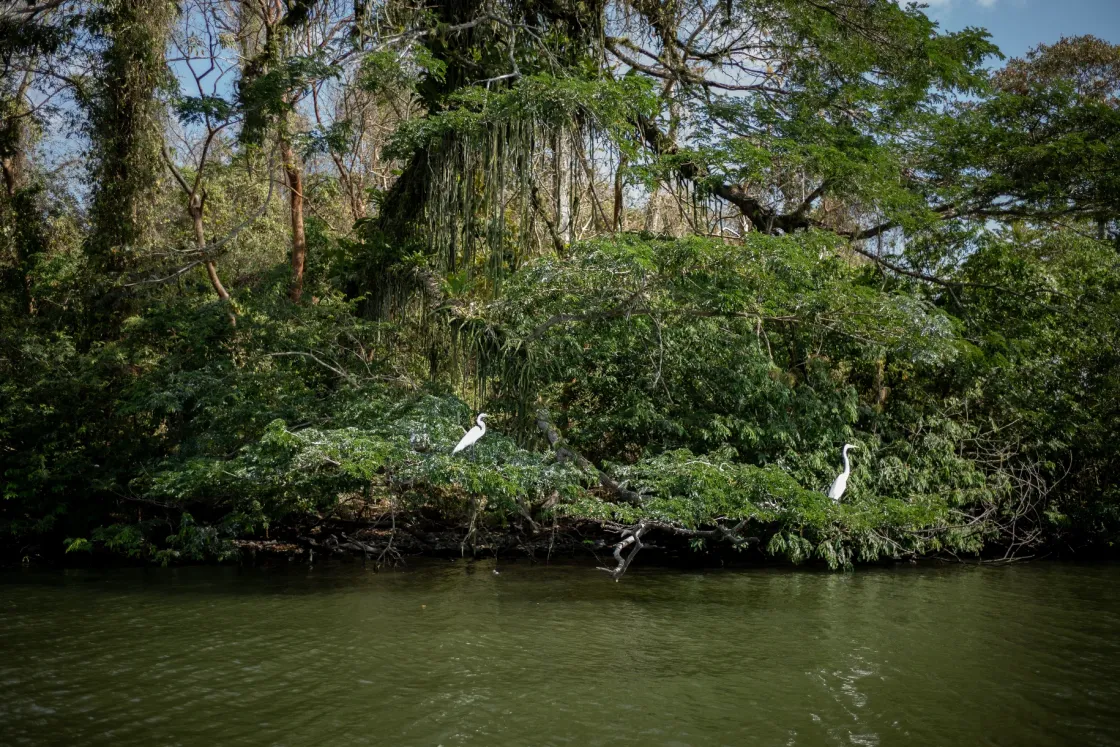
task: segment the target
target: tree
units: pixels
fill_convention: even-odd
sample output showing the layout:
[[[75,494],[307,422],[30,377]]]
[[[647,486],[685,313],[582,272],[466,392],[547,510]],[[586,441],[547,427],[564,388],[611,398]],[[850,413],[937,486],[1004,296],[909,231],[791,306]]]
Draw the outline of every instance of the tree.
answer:
[[[221,58],[219,42],[211,15],[204,6],[198,13],[189,13],[186,27],[173,40],[179,56],[175,61],[185,66],[194,84],[194,90],[176,97],[176,109],[182,123],[188,127],[201,127],[200,141],[193,150],[197,153],[197,162],[193,164],[194,176],[191,180],[180,170],[165,144],[161,150],[165,163],[186,196],[187,212],[191,220],[198,260],[204,267],[209,281],[220,300],[229,304],[231,298],[219,277],[211,249],[207,246],[204,217],[204,211],[207,196],[204,183],[209,160],[223,131],[233,123],[233,107],[220,94],[221,81],[228,71],[227,62]],[[190,26],[193,19],[201,20],[201,28]],[[231,321],[237,319],[231,309]]]
[[[161,167],[161,143],[165,111],[159,95],[171,83],[164,52],[176,7],[167,0],[111,0],[86,16],[86,24],[98,49],[98,65],[90,88],[82,93],[88,114],[88,132],[94,148],[89,177],[94,187],[90,209],[91,230],[89,252],[96,262],[110,275],[118,275],[133,267],[148,217],[143,212],[157,182]]]
[[[241,33],[253,41],[246,43],[253,52],[239,84],[240,105],[246,113],[243,133],[249,141],[259,141],[267,127],[274,128],[289,195],[292,244],[290,298],[297,303],[302,298],[307,258],[307,240],[304,215],[306,198],[303,165],[295,144],[305,138],[301,123],[301,105],[324,79],[338,76],[340,61],[347,57],[347,31],[352,25],[341,4],[332,1],[300,3],[286,7],[270,0],[247,0],[242,18],[243,26]]]
[[[423,538],[447,531],[462,550],[481,541],[542,548],[572,526],[610,540],[617,579],[650,542],[730,549],[844,567],[859,561],[968,553],[1002,560],[1060,548],[1106,547],[1120,535],[1120,496],[1106,478],[1117,471],[1120,264],[1109,234],[1116,231],[1117,49],[1094,39],[1063,40],[989,74],[982,63],[997,52],[981,29],[944,33],[916,6],[885,0],[734,0],[404,3],[108,0],[104,3],[0,3],[0,157],[5,183],[0,196],[0,472],[4,473],[0,531],[22,545],[118,552],[160,561],[230,556],[230,541],[281,535],[324,552],[424,551]],[[86,146],[66,121],[88,133],[91,168],[81,185],[49,155]],[[844,442],[861,446],[843,502],[826,499]],[[494,416],[469,462],[450,450],[480,408]]]
[[[32,277],[35,264],[46,243],[45,211],[42,202],[44,188],[41,171],[33,162],[32,154],[44,126],[53,114],[54,103],[66,86],[54,69],[73,41],[73,15],[59,3],[21,7],[15,3],[5,3],[0,8],[0,57],[3,68],[0,72],[0,170],[4,189],[0,196],[0,215],[4,215],[2,239],[11,259],[11,274],[23,297],[21,306],[28,315],[34,314],[36,309]]]
[[[994,95],[982,101],[961,103],[931,145],[934,161],[931,178],[945,200],[954,204],[954,214],[982,220],[1024,220],[1043,223],[1090,222],[1103,240],[1120,214],[1120,204],[1117,200],[1120,172],[1114,166],[1120,153],[1120,47],[1092,37],[1078,37],[1035,48],[1023,59],[1013,59],[993,77]]]

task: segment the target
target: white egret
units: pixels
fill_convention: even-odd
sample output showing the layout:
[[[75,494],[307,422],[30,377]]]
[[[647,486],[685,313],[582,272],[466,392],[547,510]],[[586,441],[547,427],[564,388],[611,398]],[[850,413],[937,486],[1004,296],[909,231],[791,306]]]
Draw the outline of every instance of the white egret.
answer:
[[[482,438],[486,431],[486,426],[484,420],[489,415],[485,413],[480,413],[477,419],[477,425],[468,431],[453,449],[452,453],[454,454],[472,445]]]
[[[847,481],[851,471],[848,455],[849,449],[857,449],[858,446],[850,444],[845,444],[842,450],[843,470],[841,474],[836,478],[828,492],[828,497],[833,500],[838,502],[846,490]]]

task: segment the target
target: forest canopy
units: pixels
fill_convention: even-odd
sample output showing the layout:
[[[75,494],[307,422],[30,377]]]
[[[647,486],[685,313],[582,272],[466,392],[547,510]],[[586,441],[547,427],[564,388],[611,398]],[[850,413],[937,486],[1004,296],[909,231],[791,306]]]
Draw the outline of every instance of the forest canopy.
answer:
[[[163,562],[229,558],[247,544],[283,537],[312,548],[386,554],[439,526],[474,551],[505,535],[522,547],[577,527],[596,527],[616,549],[616,576],[652,537],[846,568],[855,562],[930,556],[1010,559],[1057,552],[1108,551],[1120,530],[1120,47],[1090,36],[1067,38],[1006,61],[982,28],[945,33],[918,5],[882,0],[445,0],[48,0],[0,0],[0,538],[17,558],[92,550]],[[857,446],[843,500],[825,497],[846,442]],[[491,414],[487,436],[460,455],[450,451],[481,410]]]

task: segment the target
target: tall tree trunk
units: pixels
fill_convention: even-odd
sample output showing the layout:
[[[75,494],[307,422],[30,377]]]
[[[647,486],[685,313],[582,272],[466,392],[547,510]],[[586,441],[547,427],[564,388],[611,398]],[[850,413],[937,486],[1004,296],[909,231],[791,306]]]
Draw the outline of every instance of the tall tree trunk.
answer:
[[[623,201],[624,193],[623,173],[627,162],[626,155],[621,155],[615,175],[614,182],[612,230],[619,231],[623,229],[623,218],[624,206]]]
[[[298,303],[302,297],[307,250],[303,211],[304,196],[303,189],[302,174],[289,138],[286,134],[281,136],[280,145],[289,192],[292,241],[291,260],[291,283],[289,296],[292,301]]]
[[[353,223],[367,217],[364,202],[361,197],[361,190],[352,169],[347,166],[342,153],[332,145],[328,150],[330,156],[339,174],[339,184],[347,198]],[[318,90],[313,87],[311,93],[316,122],[320,128],[325,130],[326,126],[321,115]],[[355,8],[356,13],[361,9],[356,1]],[[361,148],[360,140],[356,147]],[[360,30],[356,24],[355,29]]]
[[[192,223],[196,245],[209,280],[220,300],[229,304],[231,299],[217,273],[215,264],[209,255],[205,238],[204,219],[205,191],[202,187],[202,177],[205,167],[205,154],[200,161],[193,186],[189,184],[175,164],[165,146],[161,151],[168,168],[187,196],[187,211]],[[236,316],[231,305],[229,312],[231,324],[236,324]]]
[[[362,197],[362,190],[352,172],[346,168],[340,156],[333,156],[340,175],[340,182],[348,197],[352,220],[356,222],[367,217],[367,213],[365,203]]]
[[[0,157],[0,169],[3,173],[6,195],[9,199],[13,198],[20,187],[25,169],[25,159],[21,148],[17,146],[11,154]]]
[[[0,172],[2,172],[6,199],[2,209],[8,214],[5,219],[11,218],[16,228],[13,243],[14,259],[24,299],[24,309],[29,316],[35,315],[35,301],[33,293],[31,275],[31,253],[35,249],[24,244],[34,244],[40,227],[39,216],[30,192],[24,191],[28,188],[27,169],[27,153],[31,146],[31,136],[29,132],[29,109],[26,97],[32,81],[33,73],[26,72],[14,94],[11,106],[7,108],[11,115],[6,121],[0,122]],[[33,217],[25,213],[29,208],[36,213]]]
[[[32,73],[26,72],[12,98],[12,105],[6,108],[12,113],[0,125],[0,170],[2,170],[6,194],[10,201],[22,185],[26,171],[26,152],[28,145],[27,123],[28,119],[25,98],[32,79]]]
[[[188,211],[192,221],[196,244],[203,257],[203,264],[210,282],[220,300],[230,302],[230,296],[221,281],[217,273],[215,264],[206,253],[206,246],[203,217],[203,200],[199,194],[195,193],[189,197]]]
[[[557,231],[565,245],[571,244],[573,237],[572,192],[572,164],[573,152],[568,133],[560,132],[555,135],[554,142],[554,191]]]
[[[292,145],[293,113],[287,112],[274,121],[266,108],[251,108],[246,115],[242,134],[253,140],[260,139],[271,125],[277,126],[277,139],[289,196],[290,220],[292,243],[290,258],[291,273],[289,295],[291,300],[298,303],[302,299],[307,250],[303,211],[304,193],[301,165]],[[288,5],[277,0],[254,0],[259,4],[254,8],[248,0],[244,0],[240,8],[239,26],[242,33],[241,48],[246,60],[239,85],[243,93],[252,89],[252,84],[285,62],[291,52],[289,36],[286,30],[284,10]],[[294,90],[286,90],[280,97],[285,109],[294,106],[297,95]]]
[[[89,212],[91,227],[87,248],[93,260],[112,276],[132,269],[145,227],[145,215],[158,181],[165,104],[157,94],[170,75],[164,50],[177,6],[169,0],[120,0],[109,4],[95,33],[106,42],[89,96],[82,96],[89,112],[88,130],[94,147],[91,165],[93,189]]]

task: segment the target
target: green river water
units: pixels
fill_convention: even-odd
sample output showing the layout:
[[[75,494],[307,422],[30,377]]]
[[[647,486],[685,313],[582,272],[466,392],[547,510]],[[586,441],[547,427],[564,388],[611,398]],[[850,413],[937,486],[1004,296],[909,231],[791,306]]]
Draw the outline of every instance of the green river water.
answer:
[[[8,572],[0,575],[0,745],[917,745],[1120,745],[1120,565],[1039,563],[1002,567],[910,567],[838,573],[799,570],[657,571],[635,567],[619,584],[589,566],[508,564],[427,561],[379,574],[355,564],[254,569],[233,567]]]

